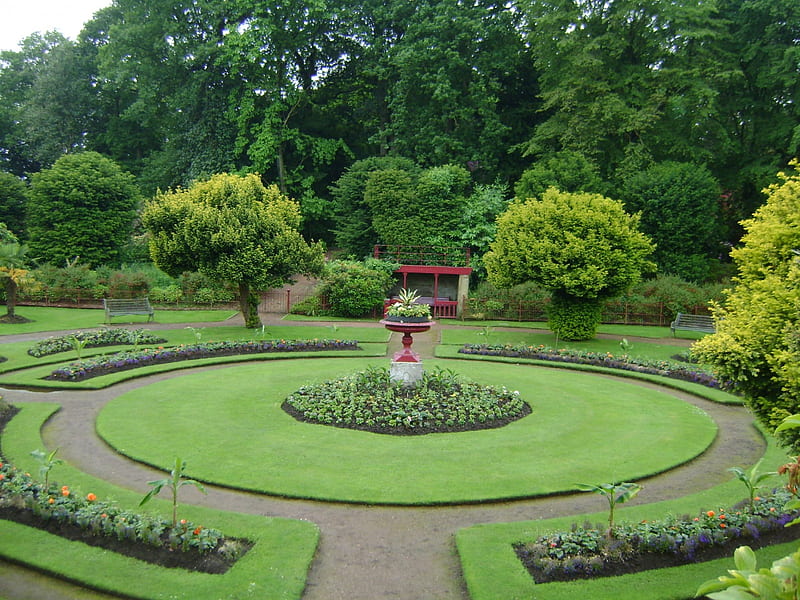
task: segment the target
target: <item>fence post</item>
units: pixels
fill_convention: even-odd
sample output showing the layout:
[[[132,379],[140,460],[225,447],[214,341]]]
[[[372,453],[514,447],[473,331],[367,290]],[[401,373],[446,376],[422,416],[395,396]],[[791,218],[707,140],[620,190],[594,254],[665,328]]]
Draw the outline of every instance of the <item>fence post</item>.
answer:
[[[286,293],[286,313],[288,314],[290,313],[291,305],[291,290],[287,288]]]

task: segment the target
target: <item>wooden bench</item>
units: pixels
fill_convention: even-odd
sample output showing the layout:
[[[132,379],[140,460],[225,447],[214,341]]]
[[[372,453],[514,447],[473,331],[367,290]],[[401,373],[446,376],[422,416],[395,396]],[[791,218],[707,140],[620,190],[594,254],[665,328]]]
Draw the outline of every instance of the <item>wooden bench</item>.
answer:
[[[148,315],[148,322],[152,321],[154,317],[154,310],[150,304],[148,297],[134,299],[103,299],[106,320],[106,324],[109,324],[112,317],[134,315]]]
[[[716,330],[713,317],[706,315],[698,315],[682,313],[678,313],[675,319],[669,326],[674,337],[677,330],[693,331],[707,333],[715,333]]]

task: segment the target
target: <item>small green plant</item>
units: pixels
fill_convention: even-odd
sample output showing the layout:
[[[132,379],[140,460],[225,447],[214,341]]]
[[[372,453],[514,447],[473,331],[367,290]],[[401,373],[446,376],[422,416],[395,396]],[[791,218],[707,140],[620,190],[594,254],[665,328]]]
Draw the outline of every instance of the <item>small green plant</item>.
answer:
[[[733,467],[727,470],[733,473],[747,488],[749,496],[749,507],[751,512],[753,512],[754,506],[754,500],[758,487],[764,480],[776,475],[776,472],[769,472],[759,473],[758,471],[762,461],[760,459],[748,472],[738,467]]]
[[[620,348],[623,354],[629,354],[630,352],[633,348],[633,344],[629,342],[626,338],[622,338],[622,339],[619,343]]]
[[[197,328],[190,326],[185,327],[185,329],[190,330],[193,335],[197,344],[201,343],[203,332],[203,328]],[[263,331],[263,324],[262,329]]]
[[[155,496],[166,486],[170,491],[172,498],[172,524],[173,528],[177,526],[178,521],[177,517],[178,497],[178,493],[180,488],[185,485],[193,485],[203,493],[206,493],[204,486],[196,480],[184,478],[186,462],[176,456],[174,468],[170,472],[169,478],[147,482],[153,488],[143,497],[138,506],[142,506]]]
[[[80,338],[76,335],[71,335],[67,338],[76,354],[77,359],[80,360],[81,359],[82,351],[86,345],[88,340],[86,339]]]
[[[614,527],[614,516],[616,505],[624,503],[632,499],[640,492],[642,488],[639,484],[631,482],[625,482],[621,483],[603,483],[598,485],[590,484],[575,484],[582,490],[599,494],[604,496],[607,500],[609,504],[609,510],[608,529],[606,534],[609,538],[613,537]]]
[[[415,290],[402,289],[398,295],[399,302],[391,305],[387,311],[387,316],[414,318],[431,317],[429,305],[416,302],[420,297]]]
[[[481,328],[481,331],[476,334],[484,337],[484,343],[489,345],[491,337],[493,333],[493,327],[488,325]]]
[[[759,598],[763,600],[798,600],[798,574],[800,574],[800,550],[773,563],[771,568],[757,568],[757,561],[754,551],[748,546],[740,546],[734,553],[735,569],[729,570],[729,576],[722,576],[704,583],[698,589],[695,597],[707,597],[713,600],[745,600],[749,598]]]
[[[38,449],[31,452],[31,455],[39,462],[40,466],[39,472],[40,476],[44,478],[44,488],[47,489],[49,484],[49,472],[56,466],[63,464],[63,460],[55,458],[58,448],[57,448],[49,453],[47,453]]]

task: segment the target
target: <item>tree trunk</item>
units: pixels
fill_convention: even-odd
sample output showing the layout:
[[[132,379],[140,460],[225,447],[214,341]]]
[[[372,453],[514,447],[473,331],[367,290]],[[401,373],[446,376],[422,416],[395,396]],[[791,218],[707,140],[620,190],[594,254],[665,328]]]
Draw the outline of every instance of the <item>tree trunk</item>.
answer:
[[[10,277],[6,280],[6,299],[7,310],[6,317],[15,318],[15,309],[17,298],[17,293],[18,287],[16,282]]]
[[[285,195],[287,194],[286,175],[286,171],[284,157],[284,148],[283,143],[279,143],[277,149],[276,166],[278,173],[278,186],[281,193]]]
[[[239,283],[239,305],[247,328],[260,328],[262,325],[258,312],[258,308],[260,301],[258,294],[253,292],[247,283]]]

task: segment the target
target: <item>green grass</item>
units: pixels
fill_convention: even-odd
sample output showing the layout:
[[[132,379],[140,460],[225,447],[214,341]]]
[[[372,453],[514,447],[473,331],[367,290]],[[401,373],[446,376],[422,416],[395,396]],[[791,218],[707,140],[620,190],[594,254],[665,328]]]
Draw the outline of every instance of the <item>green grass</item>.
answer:
[[[207,372],[156,383],[113,399],[98,416],[97,431],[108,443],[132,458],[167,469],[177,454],[190,461],[190,476],[207,482],[284,496],[367,503],[410,504],[456,503],[544,495],[575,489],[575,482],[637,479],[669,468],[700,454],[713,440],[717,427],[705,414],[666,393],[590,375],[555,370],[454,361],[426,361],[428,368],[439,366],[460,371],[476,381],[517,389],[533,406],[533,414],[501,429],[421,436],[390,436],[297,422],[279,408],[285,396],[304,384],[333,378],[367,367],[363,359],[321,359],[313,361],[286,361],[243,365],[222,371]],[[385,365],[385,359],[368,363]]]
[[[513,345],[522,344],[532,346],[544,345],[554,348],[556,340],[552,334],[535,331],[520,330],[508,331],[491,330],[487,336],[483,330],[456,329],[441,329],[441,344],[446,345],[482,344],[499,345],[509,344]],[[650,341],[636,340],[628,352],[631,357],[658,360],[666,360],[687,350],[686,346],[669,344],[666,340]],[[577,342],[569,342],[561,341],[557,344],[558,348],[580,349],[587,351],[604,353],[609,352],[616,356],[623,354],[619,340],[596,338],[592,340]]]
[[[314,557],[319,535],[318,527],[305,521],[233,513],[182,504],[180,514],[185,518],[222,531],[227,536],[245,537],[255,542],[255,546],[224,575],[213,575],[160,567],[0,519],[0,556],[7,560],[24,564],[48,574],[105,592],[143,599],[256,598],[291,600],[301,597],[308,569]],[[22,469],[35,473],[39,467],[30,454],[30,450],[44,447],[40,434],[41,425],[59,406],[51,404],[21,404],[22,411],[14,417],[3,434],[3,450],[5,457]],[[137,510],[142,495],[115,486],[86,474],[68,465],[60,465],[51,472],[53,480],[68,485],[77,493],[94,493],[102,500],[117,501],[121,507]],[[148,512],[155,512],[169,518],[171,505],[168,501],[157,499],[148,504]]]
[[[541,535],[570,528],[573,523],[601,522],[607,519],[607,511],[545,520],[479,525],[460,530],[455,537],[463,571],[472,600],[505,600],[512,599],[563,600],[581,598],[596,600],[640,599],[655,600],[684,600],[692,597],[701,583],[725,573],[726,569],[732,568],[732,558],[685,566],[621,576],[563,583],[535,584],[514,553],[512,543],[534,539]],[[696,514],[701,511],[731,506],[746,496],[745,487],[738,481],[733,479],[725,483],[678,499],[649,504],[622,507],[617,514],[617,522],[658,519],[670,515]],[[786,461],[786,453],[775,445],[773,438],[768,438],[763,468],[773,468]],[[759,550],[760,562],[766,564],[797,549],[797,543]],[[646,486],[638,498],[646,499]],[[603,507],[603,499],[598,496],[598,508]]]
[[[33,333],[95,328],[105,325],[105,314],[103,309],[88,309],[29,306],[17,306],[16,315],[31,319],[31,322],[16,324],[0,324],[0,336]],[[221,322],[237,314],[234,310],[178,310],[156,309],[155,314],[155,323],[188,323]],[[133,316],[129,317],[116,317],[111,320],[111,327],[121,326],[148,327],[147,316]]]
[[[626,337],[672,338],[672,332],[668,326],[629,325],[622,324],[599,324],[597,333]],[[495,328],[513,328],[545,330],[555,340],[555,336],[549,331],[547,322],[539,321],[460,320],[454,319],[441,319],[441,323],[454,326],[475,327],[482,328],[487,326]],[[703,333],[679,331],[675,337],[682,339],[699,339],[705,335]]]
[[[99,389],[136,377],[212,364],[285,358],[318,357],[322,355],[349,356],[385,356],[389,333],[385,329],[372,327],[273,326],[254,332],[239,326],[208,326],[198,329],[202,341],[240,340],[245,339],[304,339],[325,338],[358,340],[363,349],[359,351],[334,351],[327,353],[272,354],[214,358],[157,365],[98,377],[82,382],[47,381],[43,380],[57,365],[76,361],[76,354],[73,350],[40,358],[34,358],[26,353],[33,342],[15,342],[3,344],[0,353],[8,359],[0,364],[0,384],[34,388]],[[186,328],[150,331],[166,339],[165,346],[196,343],[195,333]],[[117,346],[100,348],[83,348],[82,357],[115,352],[131,346]]]

